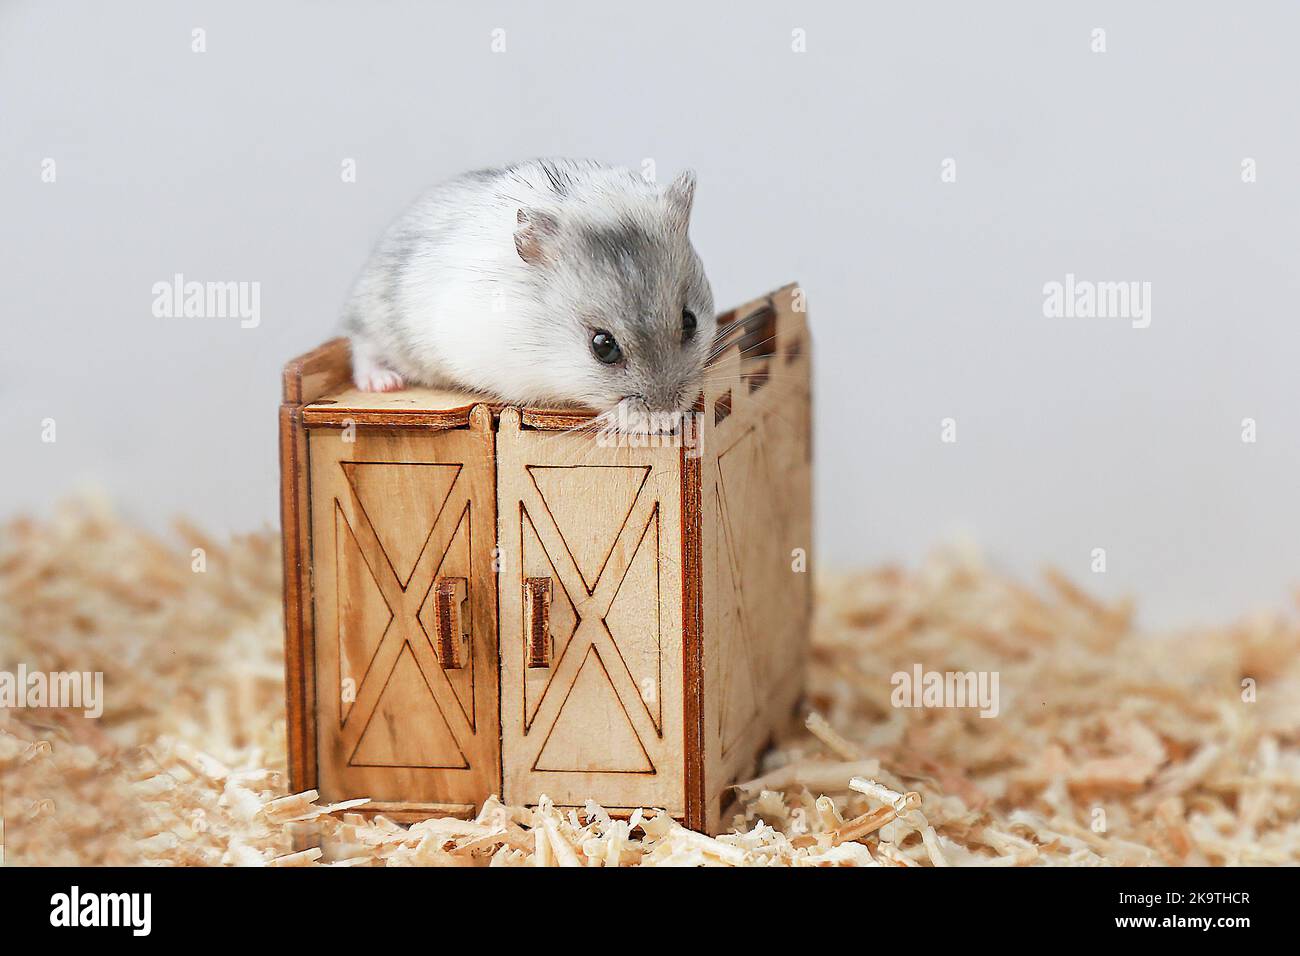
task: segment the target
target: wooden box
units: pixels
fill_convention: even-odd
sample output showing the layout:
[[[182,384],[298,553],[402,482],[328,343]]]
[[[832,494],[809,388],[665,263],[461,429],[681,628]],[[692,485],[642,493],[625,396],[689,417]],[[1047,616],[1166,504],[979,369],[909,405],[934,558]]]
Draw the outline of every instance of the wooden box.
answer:
[[[799,289],[792,285],[719,317],[721,349],[685,434],[611,442],[583,427],[591,415],[580,410],[505,407],[476,397],[420,388],[375,395],[351,387],[347,342],[336,339],[286,366],[281,435],[289,756],[292,787],[319,789],[323,802],[369,796],[369,808],[405,822],[437,814],[470,814],[492,793],[509,803],[534,804],[544,795],[563,807],[595,800],[613,812],[660,807],[695,829],[718,829],[732,783],[754,771],[759,755],[799,701],[810,617],[811,473],[810,341]]]

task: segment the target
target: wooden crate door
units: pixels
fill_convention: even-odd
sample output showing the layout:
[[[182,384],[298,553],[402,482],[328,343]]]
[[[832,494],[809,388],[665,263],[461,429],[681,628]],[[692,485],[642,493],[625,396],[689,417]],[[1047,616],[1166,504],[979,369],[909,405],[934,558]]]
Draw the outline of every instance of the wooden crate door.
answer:
[[[468,430],[357,430],[354,443],[332,428],[310,432],[319,790],[327,801],[362,796],[418,810],[420,804],[476,804],[499,789],[495,575],[491,567],[495,526],[492,434],[486,409],[478,408]]]
[[[593,798],[609,808],[657,806],[679,815],[684,812],[679,450],[598,447],[593,436],[520,429],[518,412],[505,410],[498,431],[498,511],[502,559],[500,617],[504,799],[510,803],[536,803],[544,794],[560,805],[580,805]]]

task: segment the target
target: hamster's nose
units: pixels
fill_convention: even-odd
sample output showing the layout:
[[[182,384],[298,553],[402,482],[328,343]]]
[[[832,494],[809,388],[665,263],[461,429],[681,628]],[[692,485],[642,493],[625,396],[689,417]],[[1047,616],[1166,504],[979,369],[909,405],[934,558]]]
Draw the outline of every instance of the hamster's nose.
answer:
[[[661,414],[675,414],[686,410],[684,397],[685,389],[681,387],[668,387],[649,392],[645,397],[646,404],[652,413]]]

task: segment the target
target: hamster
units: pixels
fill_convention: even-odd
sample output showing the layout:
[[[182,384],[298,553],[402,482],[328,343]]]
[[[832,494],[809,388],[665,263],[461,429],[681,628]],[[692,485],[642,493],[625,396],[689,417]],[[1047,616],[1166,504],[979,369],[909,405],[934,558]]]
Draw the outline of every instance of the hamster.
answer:
[[[354,384],[365,391],[389,391],[409,384],[464,388],[515,404],[584,405],[608,413],[620,408],[642,415],[682,414],[696,401],[714,338],[716,320],[710,283],[687,234],[696,181],[689,170],[661,188],[632,171],[583,160],[541,159],[464,174],[429,190],[386,231],[359,277],[345,314],[344,328],[352,343]]]

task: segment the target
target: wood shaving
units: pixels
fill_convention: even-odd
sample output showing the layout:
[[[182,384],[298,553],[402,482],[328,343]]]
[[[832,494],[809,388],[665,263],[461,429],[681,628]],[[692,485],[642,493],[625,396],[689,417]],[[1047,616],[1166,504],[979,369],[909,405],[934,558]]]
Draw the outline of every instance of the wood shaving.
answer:
[[[5,667],[104,672],[104,714],[98,721],[62,710],[0,710],[0,781],[7,862],[48,865],[495,866],[711,866],[1220,865],[1300,863],[1300,625],[1293,610],[1162,637],[1138,632],[1130,604],[1101,602],[1054,570],[1039,589],[999,576],[971,551],[941,551],[917,569],[886,568],[821,580],[810,667],[807,723],[789,728],[754,779],[738,784],[727,833],[696,834],[652,807],[617,820],[598,806],[514,808],[491,798],[474,820],[432,819],[408,827],[364,811],[366,799],[323,805],[315,792],[286,793],[280,565],[277,535],[267,532],[219,542],[182,521],[169,542],[130,526],[99,499],[77,499],[44,520],[17,518],[0,528],[0,642]],[[892,707],[890,676],[921,664],[930,671],[996,671],[1000,677],[1000,713],[984,720],[972,710]],[[206,571],[191,570],[194,548],[204,548]]]

